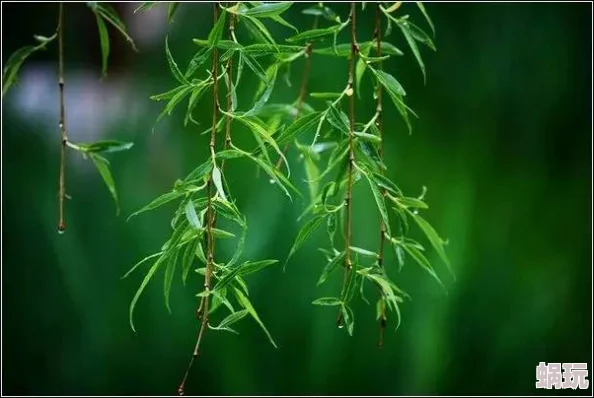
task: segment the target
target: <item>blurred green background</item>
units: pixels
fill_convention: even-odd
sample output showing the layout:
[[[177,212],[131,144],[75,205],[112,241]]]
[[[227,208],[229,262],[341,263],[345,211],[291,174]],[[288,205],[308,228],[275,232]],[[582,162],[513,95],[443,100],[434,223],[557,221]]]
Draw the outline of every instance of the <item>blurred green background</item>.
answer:
[[[354,337],[335,327],[335,310],[311,305],[311,300],[337,292],[341,277],[318,289],[315,284],[324,262],[316,241],[326,240],[322,229],[292,260],[285,275],[278,266],[249,279],[252,301],[280,347],[276,351],[251,319],[239,324],[240,336],[209,332],[187,387],[187,394],[537,394],[593,392],[535,390],[535,365],[544,362],[586,362],[592,370],[591,161],[591,8],[589,4],[432,3],[425,5],[436,26],[436,52],[422,48],[428,72],[427,86],[399,30],[386,39],[405,51],[405,57],[392,58],[384,65],[407,89],[408,103],[419,116],[409,137],[394,109],[387,114],[385,154],[391,177],[410,195],[418,195],[425,184],[428,188],[426,217],[449,242],[447,250],[458,279],[454,282],[441,264],[437,266],[450,294],[446,294],[414,264],[407,264],[399,275],[393,256],[387,259],[391,274],[413,298],[402,306],[403,324],[395,333],[393,318],[382,350],[376,348],[375,308],[357,304]],[[75,153],[70,153],[67,171],[67,233],[57,235],[59,142],[56,46],[26,61],[18,84],[3,99],[2,394],[174,394],[193,348],[197,327],[194,295],[203,283],[194,273],[185,287],[175,278],[171,315],[165,310],[160,274],[140,299],[135,316],[137,335],[128,324],[128,305],[143,275],[136,273],[125,281],[119,278],[137,260],[157,250],[168,236],[172,205],[126,222],[126,216],[168,189],[206,158],[206,137],[197,134],[208,126],[211,105],[207,96],[196,116],[206,126],[184,128],[181,108],[150,133],[161,106],[147,97],[175,87],[164,57],[164,37],[169,31],[171,51],[184,68],[196,48],[190,39],[207,37],[212,18],[209,4],[182,4],[172,25],[165,26],[164,6],[141,15],[131,13],[136,4],[115,4],[139,44],[136,54],[113,29],[109,77],[100,83],[100,51],[93,14],[81,3],[66,7],[66,88],[69,137],[74,142],[110,138],[134,141],[133,149],[109,157],[122,204],[120,217],[98,174]],[[285,258],[300,225],[296,221],[306,202],[290,202],[248,163],[230,162],[227,176],[238,204],[248,217],[249,229],[245,258]],[[32,34],[50,35],[56,27],[57,4],[3,4],[3,62],[15,49],[33,42]],[[375,248],[378,219],[372,199],[362,183],[354,200],[357,245]],[[346,64],[314,56],[309,87],[321,92],[342,89],[346,80]],[[292,88],[280,81],[272,100],[290,102],[297,96],[302,60],[292,69]],[[360,14],[358,30],[360,41],[372,36],[373,7]],[[312,24],[312,17],[300,14],[305,5],[296,4],[285,16],[303,30]],[[361,121],[372,115],[374,105],[369,88],[356,108]],[[414,5],[405,4],[399,10],[430,31]],[[240,94],[240,105],[249,103],[256,83],[250,76]],[[294,181],[304,189],[302,169],[293,150]],[[282,26],[268,25],[274,34],[285,38],[292,33]],[[344,19],[349,11],[345,3],[332,5]]]

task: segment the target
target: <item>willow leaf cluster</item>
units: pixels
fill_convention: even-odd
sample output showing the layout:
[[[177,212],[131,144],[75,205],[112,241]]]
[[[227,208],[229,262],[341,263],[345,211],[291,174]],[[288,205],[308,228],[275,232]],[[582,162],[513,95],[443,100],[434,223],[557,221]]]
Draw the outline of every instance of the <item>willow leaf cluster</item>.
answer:
[[[315,305],[338,307],[338,327],[346,327],[349,334],[353,334],[355,317],[351,302],[357,294],[370,305],[363,291],[366,285],[374,286],[379,292],[376,309],[382,333],[387,323],[387,311],[396,313],[396,329],[400,323],[400,306],[408,296],[395,282],[384,265],[384,240],[392,246],[400,269],[409,259],[418,264],[443,286],[433,266],[427,257],[425,244],[407,237],[411,223],[422,231],[430,245],[449,268],[449,262],[444,247],[445,243],[428,221],[418,213],[428,207],[423,194],[416,197],[405,193],[384,174],[387,169],[381,154],[383,135],[382,115],[387,104],[382,104],[382,93],[385,93],[411,131],[410,115],[416,116],[405,102],[406,92],[395,76],[382,69],[382,61],[404,53],[386,40],[395,25],[399,29],[425,77],[425,68],[419,48],[419,43],[436,50],[430,36],[409,20],[409,15],[401,15],[401,2],[390,5],[375,3],[375,13],[364,3],[359,11],[356,3],[352,3],[351,12],[343,23],[337,16],[332,26],[303,32],[287,41],[311,40],[315,43],[322,39],[332,36],[332,46],[312,51],[317,54],[344,59],[349,78],[339,90],[321,93],[313,92],[309,96],[326,101],[324,107],[298,119],[287,129],[303,126],[314,134],[310,145],[300,147],[307,159],[313,162],[308,167],[323,171],[319,173],[306,173],[315,177],[309,180],[312,201],[302,216],[310,217],[300,230],[290,251],[287,262],[318,228],[325,226],[328,237],[328,246],[320,249],[327,260],[318,281],[318,286],[324,283],[340,268],[344,269],[342,289],[336,297],[322,297],[314,301]],[[380,219],[379,249],[359,247],[356,243],[351,210],[357,202],[353,198],[353,187],[360,183],[366,184],[374,198]],[[355,110],[365,75],[370,75],[374,86],[375,113],[360,122]],[[357,12],[375,19],[374,37],[364,40],[357,37]],[[349,30],[349,43],[336,43],[336,36],[343,30]],[[432,29],[433,25],[422,3],[416,4]],[[306,12],[320,16],[328,7]],[[381,21],[385,21],[386,31],[381,30]]]

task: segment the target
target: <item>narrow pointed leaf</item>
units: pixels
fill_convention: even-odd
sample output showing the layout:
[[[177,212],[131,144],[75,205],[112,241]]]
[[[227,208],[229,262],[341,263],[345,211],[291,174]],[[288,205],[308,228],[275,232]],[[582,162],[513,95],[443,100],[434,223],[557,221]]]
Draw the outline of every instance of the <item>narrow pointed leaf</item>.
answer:
[[[179,252],[177,249],[172,255],[168,257],[167,265],[165,270],[164,283],[164,295],[166,307],[170,314],[172,312],[170,302],[170,293],[176,266],[177,262],[177,259]]]
[[[109,162],[104,158],[99,155],[90,152],[90,156],[93,162],[100,174],[103,180],[111,194],[114,200],[116,207],[116,213],[119,214],[120,210],[117,193],[114,181],[111,172],[109,168]]]
[[[288,256],[283,267],[284,270],[288,261],[293,255],[305,242],[311,235],[321,224],[324,220],[324,216],[318,216],[306,222],[300,230],[292,246]]]
[[[325,306],[337,306],[342,304],[342,302],[340,299],[332,297],[324,297],[315,300],[311,303],[314,305]]]
[[[267,336],[272,345],[276,348],[278,348],[275,342],[263,323],[260,319],[256,311],[247,297],[238,289],[234,288],[235,295],[240,303],[249,313],[256,321],[260,326]]]
[[[154,263],[148,271],[143,279],[132,300],[129,309],[129,318],[130,326],[135,333],[136,331],[133,321],[133,313],[137,302],[147,285],[161,265],[162,265],[163,261],[162,262],[163,256]]]
[[[434,25],[425,8],[422,2],[416,2],[417,5],[421,12],[425,18],[431,29],[433,33],[434,35],[435,33],[435,29]]]
[[[185,77],[182,73],[174,59],[171,53],[168,42],[168,36],[166,36],[165,45],[167,60],[170,70],[174,78],[181,84],[188,85],[189,83]]]
[[[105,76],[107,74],[107,70],[108,60],[110,49],[109,35],[105,24],[102,18],[99,14],[96,14],[96,20],[99,33],[102,57],[102,76]]]
[[[168,21],[170,24],[173,20],[173,17],[175,14],[180,4],[180,2],[172,2],[168,4],[167,17]]]

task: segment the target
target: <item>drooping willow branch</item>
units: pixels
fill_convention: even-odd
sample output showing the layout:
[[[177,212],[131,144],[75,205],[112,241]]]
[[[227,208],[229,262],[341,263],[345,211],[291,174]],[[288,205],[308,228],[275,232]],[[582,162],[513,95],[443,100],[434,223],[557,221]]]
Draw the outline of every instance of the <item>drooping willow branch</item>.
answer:
[[[383,125],[382,102],[383,94],[382,85],[378,77],[376,80],[376,113],[377,117],[375,122],[380,140],[378,144],[378,153],[379,161],[383,163],[383,144],[384,140],[383,133]],[[375,17],[374,39],[376,43],[376,52],[379,59],[377,66],[378,71],[383,72],[382,63],[381,32],[381,20],[382,16],[379,2],[377,3]],[[378,288],[380,295],[380,302],[379,307],[380,311],[379,318],[379,330],[378,347],[383,346],[383,339],[386,323],[385,300],[381,288]],[[384,248],[386,229],[382,216],[379,217],[380,224],[379,231],[378,266],[383,270],[384,254]],[[385,188],[381,188],[381,195],[385,197],[387,192]],[[380,167],[379,173],[384,176],[384,169]]]
[[[207,223],[205,232],[207,244],[206,263],[206,267],[204,281],[204,288],[207,294],[202,296],[199,308],[197,312],[197,316],[201,321],[200,327],[193,353],[181,383],[178,388],[178,393],[180,396],[185,394],[185,384],[194,362],[198,356],[201,342],[209,321],[209,310],[210,296],[208,293],[211,287],[211,281],[213,273],[214,253],[214,238],[213,231],[215,220],[215,215],[212,202],[213,190],[213,175],[215,168],[209,173],[207,184],[207,210],[206,217]],[[216,155],[215,150],[219,108],[218,87],[218,74],[219,62],[218,48],[214,46],[212,57],[212,66],[211,73],[213,77],[212,121],[212,127],[209,145],[210,154],[213,164],[216,164]],[[214,20],[213,27],[217,24],[219,17],[219,4],[214,2],[213,9]]]
[[[64,90],[64,47],[63,42],[64,10],[63,3],[60,2],[59,7],[58,30],[58,40],[59,74],[58,78],[59,90],[60,117],[59,124],[61,140],[60,147],[60,163],[59,186],[59,217],[58,232],[63,233],[66,227],[64,211],[65,191],[65,157],[67,142],[68,142],[65,115]]]
[[[386,166],[383,161],[383,98],[389,98],[410,130],[410,115],[416,116],[404,101],[405,92],[395,76],[384,71],[382,61],[393,56],[404,55],[396,46],[382,40],[380,19],[384,16],[387,20],[386,37],[394,24],[401,31],[424,75],[425,71],[417,41],[434,49],[431,38],[421,29],[410,21],[408,15],[394,16],[401,3],[385,8],[378,4],[375,10],[374,41],[358,43],[356,29],[357,17],[356,3],[351,3],[349,19],[342,23],[328,7],[320,7],[310,11],[327,15],[337,23],[329,28],[298,34],[293,40],[334,35],[333,47],[313,50],[326,55],[348,59],[349,74],[347,87],[340,92],[312,93],[312,97],[326,100],[326,109],[299,118],[287,129],[291,131],[316,131],[310,150],[315,152],[317,161],[323,159],[319,155],[328,149],[332,149],[322,172],[308,182],[316,184],[329,178],[321,192],[312,194],[312,202],[302,214],[312,213],[313,217],[299,231],[288,256],[287,261],[325,220],[331,249],[319,249],[325,254],[327,262],[317,283],[322,285],[342,263],[345,269],[340,297],[323,297],[313,301],[314,305],[340,307],[337,322],[339,328],[345,326],[349,334],[353,335],[354,315],[350,303],[355,290],[359,289],[362,300],[369,304],[364,293],[364,287],[367,282],[381,291],[376,307],[380,330],[378,345],[382,344],[387,310],[394,311],[397,317],[396,330],[400,324],[400,305],[408,295],[395,284],[385,268],[384,247],[387,241],[394,247],[399,266],[403,265],[406,256],[416,262],[443,286],[432,265],[424,254],[425,246],[407,236],[409,220],[413,220],[449,268],[449,264],[444,248],[445,243],[429,223],[419,215],[419,211],[428,207],[423,200],[424,193],[417,197],[406,196],[398,186],[385,175]],[[379,250],[371,250],[353,245],[353,186],[360,180],[367,180],[381,218]],[[366,73],[372,77],[375,84],[375,113],[366,123],[356,122],[355,99],[360,97],[360,87]],[[338,221],[342,222],[344,246],[340,251],[335,246],[335,233]],[[337,44],[337,34],[350,25],[350,43]],[[399,226],[398,231],[391,231],[389,209]],[[341,111],[341,101],[348,96],[347,112]],[[429,23],[433,27],[422,4],[416,3]],[[326,121],[330,131],[322,131]],[[330,173],[337,169],[338,173],[332,178]]]
[[[354,145],[355,129],[355,64],[359,49],[356,37],[356,4],[354,1],[351,5],[350,17],[351,37],[351,52],[349,60],[348,82],[346,91],[349,98],[349,126],[348,149],[348,158],[347,185],[344,203],[346,214],[344,227],[345,231],[344,245],[345,249],[344,264],[345,270],[341,298],[345,299],[350,274],[353,270],[351,255],[352,226],[353,188],[353,178],[355,159],[355,149]],[[339,309],[337,323],[341,328],[343,324],[343,313]]]

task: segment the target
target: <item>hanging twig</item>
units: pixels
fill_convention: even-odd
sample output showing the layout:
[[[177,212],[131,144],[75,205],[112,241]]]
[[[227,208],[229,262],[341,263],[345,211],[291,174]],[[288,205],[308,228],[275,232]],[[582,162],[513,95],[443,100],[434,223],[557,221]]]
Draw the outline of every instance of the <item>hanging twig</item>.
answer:
[[[349,62],[349,67],[347,91],[347,95],[349,98],[349,144],[348,167],[348,176],[347,189],[345,197],[346,218],[345,221],[345,256],[344,261],[345,271],[342,291],[343,301],[345,298],[350,272],[352,272],[351,248],[352,232],[352,200],[353,172],[355,160],[354,144],[355,120],[355,96],[354,87],[355,63],[359,50],[356,38],[356,4],[354,1],[351,5],[350,19],[351,29],[351,54]],[[341,327],[343,323],[343,317],[340,310],[336,324]]]
[[[213,175],[211,171],[207,184],[207,193],[208,197],[206,218],[207,222],[205,234],[207,242],[207,260],[204,283],[204,289],[206,294],[202,296],[197,316],[201,319],[201,324],[192,357],[189,363],[184,376],[178,388],[178,395],[184,395],[185,391],[185,383],[195,360],[198,356],[201,343],[205,330],[208,326],[209,309],[210,299],[209,294],[213,270],[214,254],[214,236],[213,231],[215,219],[215,215],[212,203],[212,195]],[[212,69],[212,75],[214,80],[213,91],[212,114],[212,127],[209,148],[213,163],[215,162],[216,131],[218,120],[219,103],[218,92],[218,48],[215,46],[213,50]],[[214,3],[214,19],[213,26],[217,23],[219,16],[218,3]]]
[[[59,186],[59,220],[58,229],[59,233],[64,233],[66,227],[64,211],[65,189],[65,155],[67,143],[67,131],[65,117],[64,88],[64,60],[63,37],[63,4],[61,1],[59,4],[58,34],[59,48],[59,74],[58,78],[59,90],[60,114],[59,124],[61,140],[60,147],[60,163]]]

